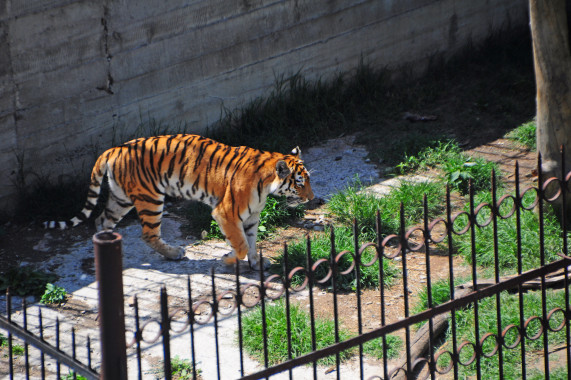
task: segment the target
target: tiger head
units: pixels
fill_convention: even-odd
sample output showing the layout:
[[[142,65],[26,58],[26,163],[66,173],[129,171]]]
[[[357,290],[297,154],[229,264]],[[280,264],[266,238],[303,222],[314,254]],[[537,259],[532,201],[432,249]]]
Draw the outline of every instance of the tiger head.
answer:
[[[310,174],[304,166],[301,157],[301,152],[298,146],[292,150],[290,155],[285,155],[283,159],[277,161],[276,166],[277,176],[282,184],[272,193],[276,195],[285,195],[288,207],[294,207],[301,203],[305,203],[313,199],[314,195],[310,183]]]

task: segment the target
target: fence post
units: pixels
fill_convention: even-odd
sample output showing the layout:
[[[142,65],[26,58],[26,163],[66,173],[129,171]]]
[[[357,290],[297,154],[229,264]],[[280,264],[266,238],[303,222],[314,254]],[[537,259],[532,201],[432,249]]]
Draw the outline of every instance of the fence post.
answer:
[[[121,380],[127,378],[126,348],[122,272],[122,236],[109,230],[96,233],[93,237],[95,260],[96,279],[98,284],[99,303],[99,314],[101,349],[101,379],[108,380]]]

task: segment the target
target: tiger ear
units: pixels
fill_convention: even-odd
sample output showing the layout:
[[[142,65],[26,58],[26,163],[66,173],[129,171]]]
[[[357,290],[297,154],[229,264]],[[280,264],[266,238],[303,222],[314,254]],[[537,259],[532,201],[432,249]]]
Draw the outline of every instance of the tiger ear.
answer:
[[[280,179],[283,179],[290,175],[291,171],[289,167],[287,165],[285,161],[281,160],[279,160],[276,164],[276,168],[277,174]]]
[[[299,159],[301,159],[301,151],[299,147],[298,146],[293,149],[292,148],[291,155],[297,156],[296,157]]]

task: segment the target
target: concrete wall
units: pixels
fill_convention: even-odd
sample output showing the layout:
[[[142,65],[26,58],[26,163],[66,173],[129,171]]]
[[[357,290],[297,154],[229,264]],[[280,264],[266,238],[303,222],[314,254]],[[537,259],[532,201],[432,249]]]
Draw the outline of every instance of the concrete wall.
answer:
[[[99,153],[115,141],[133,133],[139,123],[150,118],[175,126],[184,123],[189,131],[200,132],[220,118],[221,106],[233,109],[266,92],[273,85],[276,75],[295,73],[300,70],[309,79],[355,68],[361,58],[375,66],[424,65],[429,57],[438,52],[452,53],[470,40],[477,43],[502,26],[528,24],[526,0],[146,0],[0,0],[0,210],[8,210],[13,203],[18,175],[30,182],[35,174],[57,176],[88,170]]]

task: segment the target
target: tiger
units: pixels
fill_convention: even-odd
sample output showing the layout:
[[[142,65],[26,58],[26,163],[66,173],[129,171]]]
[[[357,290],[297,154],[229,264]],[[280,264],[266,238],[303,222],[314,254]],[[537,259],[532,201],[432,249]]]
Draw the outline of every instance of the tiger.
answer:
[[[310,183],[310,172],[304,167],[299,147],[294,148],[290,154],[269,152],[243,146],[233,147],[202,136],[190,134],[178,134],[135,139],[107,150],[98,157],[92,170],[85,206],[78,215],[67,221],[44,223],[47,228],[60,228],[75,227],[89,218],[97,203],[105,173],[109,187],[109,195],[103,211],[95,220],[97,230],[112,230],[121,219],[134,207],[137,211],[142,228],[142,241],[169,260],[181,260],[184,255],[184,248],[171,246],[161,238],[161,221],[167,196],[200,201],[212,207],[212,215],[232,251],[222,259],[225,264],[234,265],[247,256],[251,268],[258,269],[261,263],[265,270],[271,265],[267,257],[260,263],[260,256],[256,251],[256,243],[260,214],[264,207],[268,195],[285,196],[287,206],[294,207],[315,198]]]

